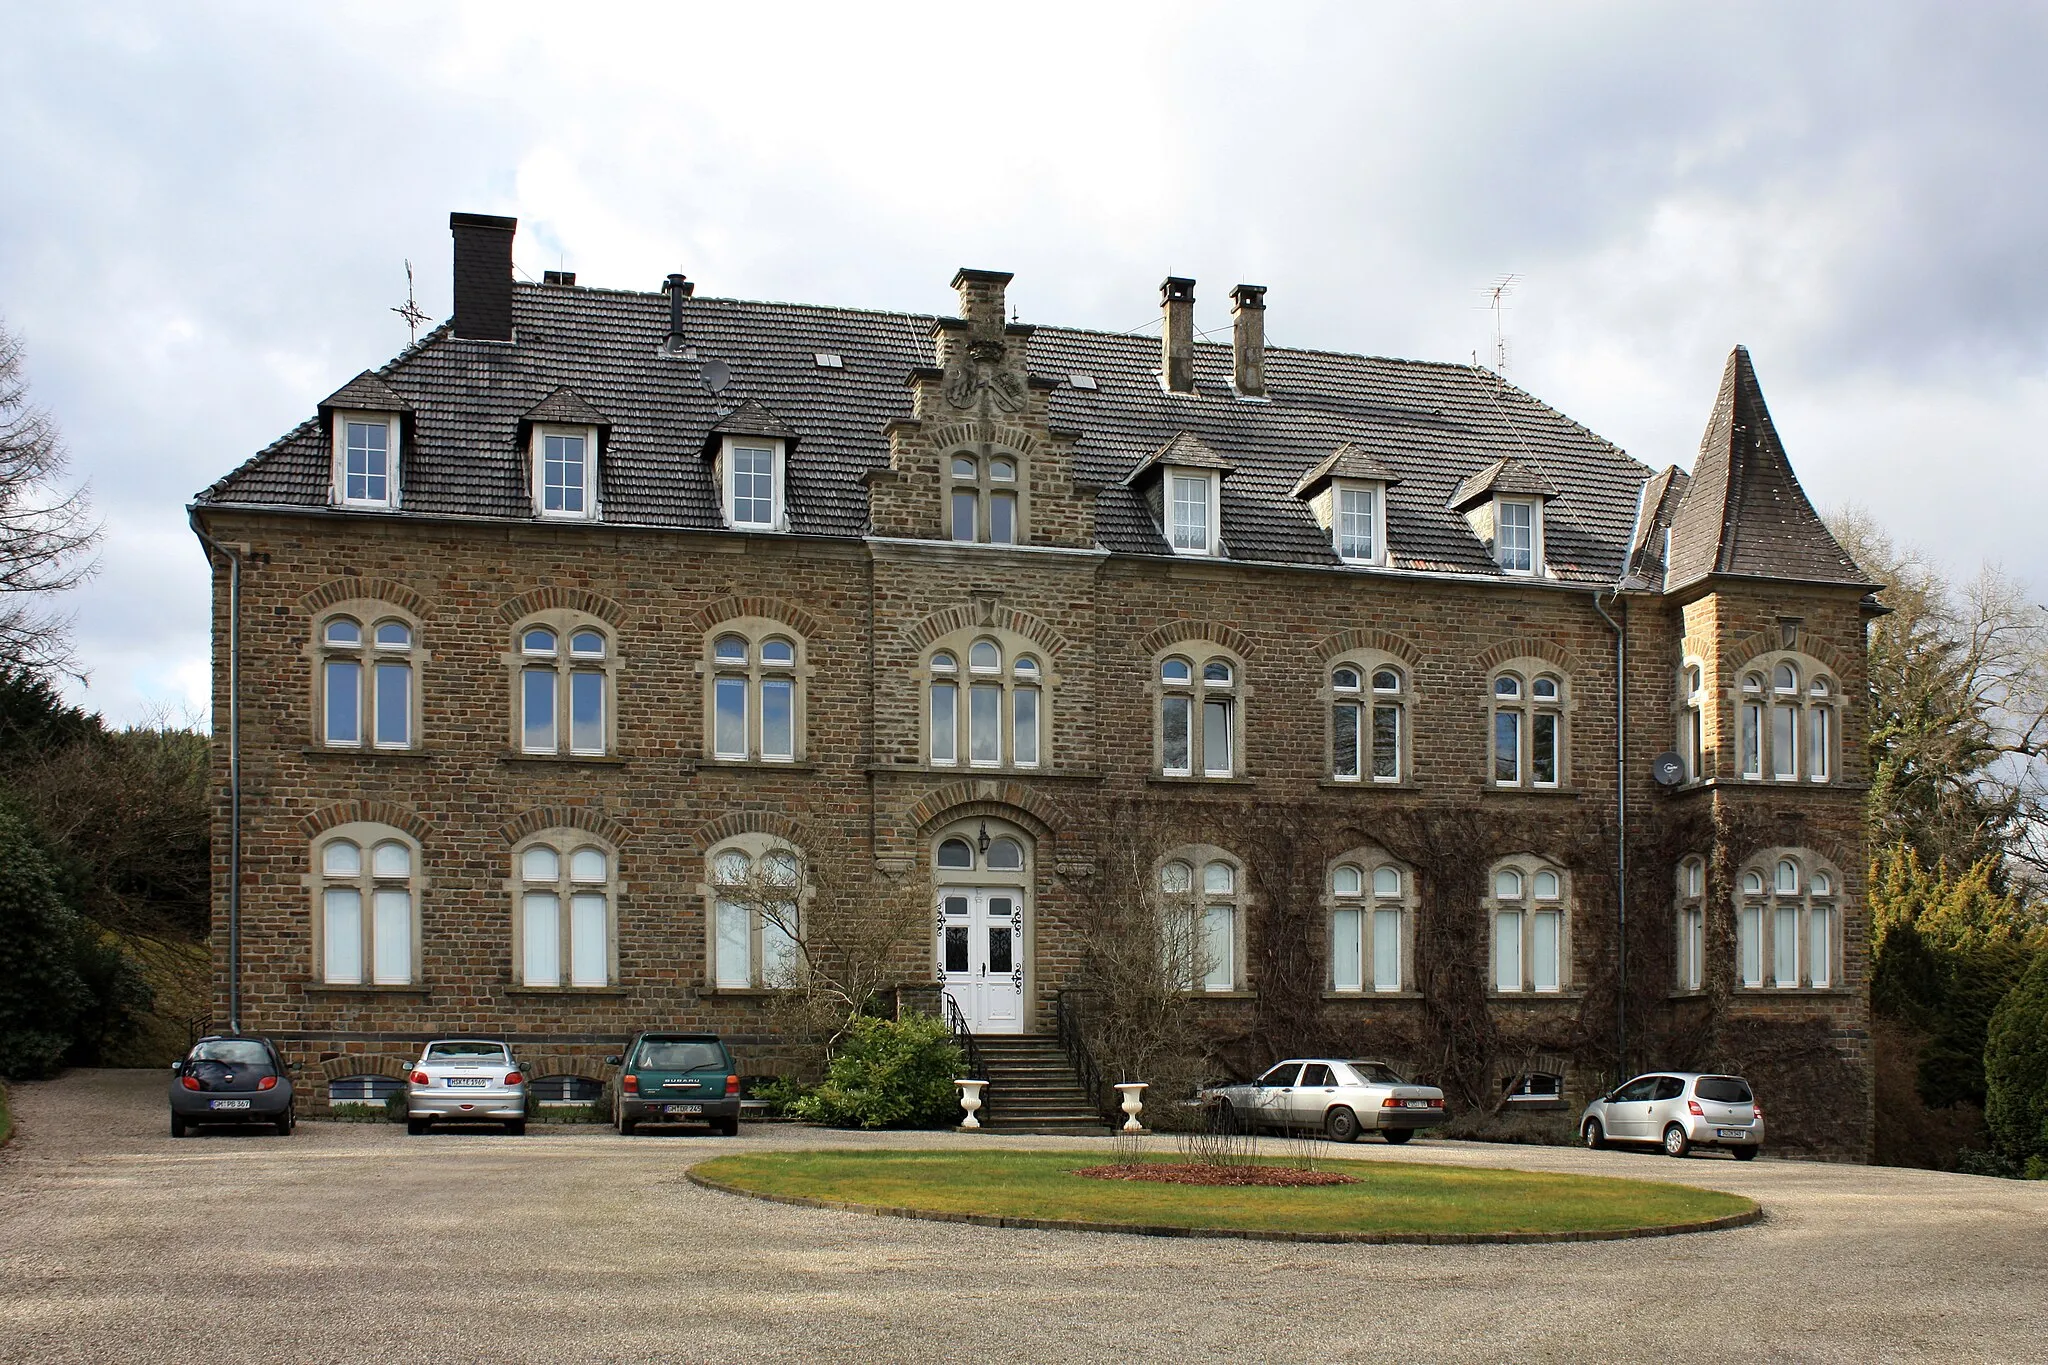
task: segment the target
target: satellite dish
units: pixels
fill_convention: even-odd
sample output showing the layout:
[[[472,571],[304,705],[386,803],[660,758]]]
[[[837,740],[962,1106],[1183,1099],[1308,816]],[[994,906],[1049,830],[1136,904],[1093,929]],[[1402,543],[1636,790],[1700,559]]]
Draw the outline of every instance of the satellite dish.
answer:
[[[700,370],[700,377],[706,388],[714,395],[722,392],[730,382],[731,376],[730,367],[723,361],[715,358],[705,361]]]
[[[1651,765],[1653,779],[1662,786],[1673,786],[1680,784],[1685,780],[1685,766],[1682,758],[1678,753],[1668,751],[1655,757]]]

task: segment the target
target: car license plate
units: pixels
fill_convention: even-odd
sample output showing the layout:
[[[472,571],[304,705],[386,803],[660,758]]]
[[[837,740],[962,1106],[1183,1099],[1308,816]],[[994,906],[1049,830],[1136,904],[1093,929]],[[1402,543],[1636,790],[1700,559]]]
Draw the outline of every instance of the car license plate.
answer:
[[[214,1110],[245,1110],[251,1108],[251,1102],[246,1099],[217,1099],[210,1101],[210,1108]]]
[[[693,1115],[702,1113],[702,1106],[698,1104],[685,1104],[671,1103],[663,1106],[664,1113],[675,1115]]]
[[[1716,1129],[1718,1137],[1727,1138],[1745,1138],[1751,1136],[1747,1129],[1729,1129]]]
[[[1429,1102],[1424,1099],[1409,1099],[1404,1102],[1405,1107],[1411,1109],[1425,1109],[1430,1107]]]
[[[487,1078],[479,1077],[450,1077],[445,1079],[445,1085],[451,1088],[460,1087],[479,1088],[486,1087],[489,1083]]]

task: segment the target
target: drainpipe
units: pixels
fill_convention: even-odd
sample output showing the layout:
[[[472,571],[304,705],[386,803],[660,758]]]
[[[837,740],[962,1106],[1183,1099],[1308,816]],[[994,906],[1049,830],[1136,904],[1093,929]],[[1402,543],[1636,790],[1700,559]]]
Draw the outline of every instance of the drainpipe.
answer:
[[[1626,1056],[1627,1050],[1626,994],[1628,985],[1626,936],[1628,896],[1627,881],[1628,862],[1626,636],[1623,624],[1616,621],[1601,604],[1597,589],[1590,600],[1595,610],[1615,634],[1616,697],[1615,702],[1616,740],[1615,744],[1617,815],[1616,889],[1617,939],[1617,997],[1616,1029],[1618,1073],[1624,1079],[1627,1074]],[[1617,585],[1611,599],[1620,604],[1624,622],[1628,612]]]
[[[190,518],[190,527],[211,553],[216,551],[226,559],[229,571],[230,620],[229,627],[229,778],[230,812],[229,960],[230,1032],[239,1033],[240,1013],[240,973],[239,954],[241,862],[241,787],[239,729],[239,608],[241,559],[236,549],[213,539],[200,527],[195,511]]]

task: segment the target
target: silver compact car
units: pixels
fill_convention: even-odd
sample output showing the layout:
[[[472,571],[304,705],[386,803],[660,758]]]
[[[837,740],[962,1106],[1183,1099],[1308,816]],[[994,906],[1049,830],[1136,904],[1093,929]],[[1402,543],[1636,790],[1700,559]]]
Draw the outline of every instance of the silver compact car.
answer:
[[[1364,1131],[1377,1132],[1391,1143],[1405,1143],[1419,1130],[1441,1125],[1446,1119],[1443,1093],[1437,1087],[1404,1082],[1387,1064],[1371,1060],[1293,1059],[1278,1064],[1253,1081],[1202,1090],[1198,1097],[1220,1127],[1229,1130],[1241,1127],[1318,1131],[1335,1141],[1352,1142]]]
[[[1755,1158],[1764,1139],[1764,1115],[1749,1084],[1739,1076],[1670,1072],[1640,1075],[1587,1105],[1580,1122],[1581,1137],[1589,1148],[1600,1149],[1612,1144],[1658,1145],[1668,1156],[1684,1157],[1696,1147],[1723,1147],[1741,1161]]]
[[[502,1122],[506,1132],[515,1136],[525,1132],[527,1089],[524,1077],[506,1042],[480,1039],[443,1039],[428,1042],[409,1074],[407,1092],[407,1124],[410,1135],[424,1134],[437,1122]]]

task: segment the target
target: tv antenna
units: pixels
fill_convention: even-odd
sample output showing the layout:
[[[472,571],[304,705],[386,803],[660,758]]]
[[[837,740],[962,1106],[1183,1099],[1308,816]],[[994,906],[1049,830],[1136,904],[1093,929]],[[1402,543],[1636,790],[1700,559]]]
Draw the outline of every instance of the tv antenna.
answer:
[[[404,263],[407,280],[407,300],[403,306],[395,306],[390,310],[397,314],[407,322],[411,335],[411,344],[417,344],[418,327],[428,321],[428,315],[418,307],[414,295],[414,284],[412,267],[408,258]]]
[[[1494,330],[1494,368],[1497,374],[1505,375],[1509,362],[1509,350],[1503,327],[1503,314],[1507,299],[1519,281],[1519,274],[1507,273],[1498,278],[1486,291],[1489,306],[1493,314]]]

